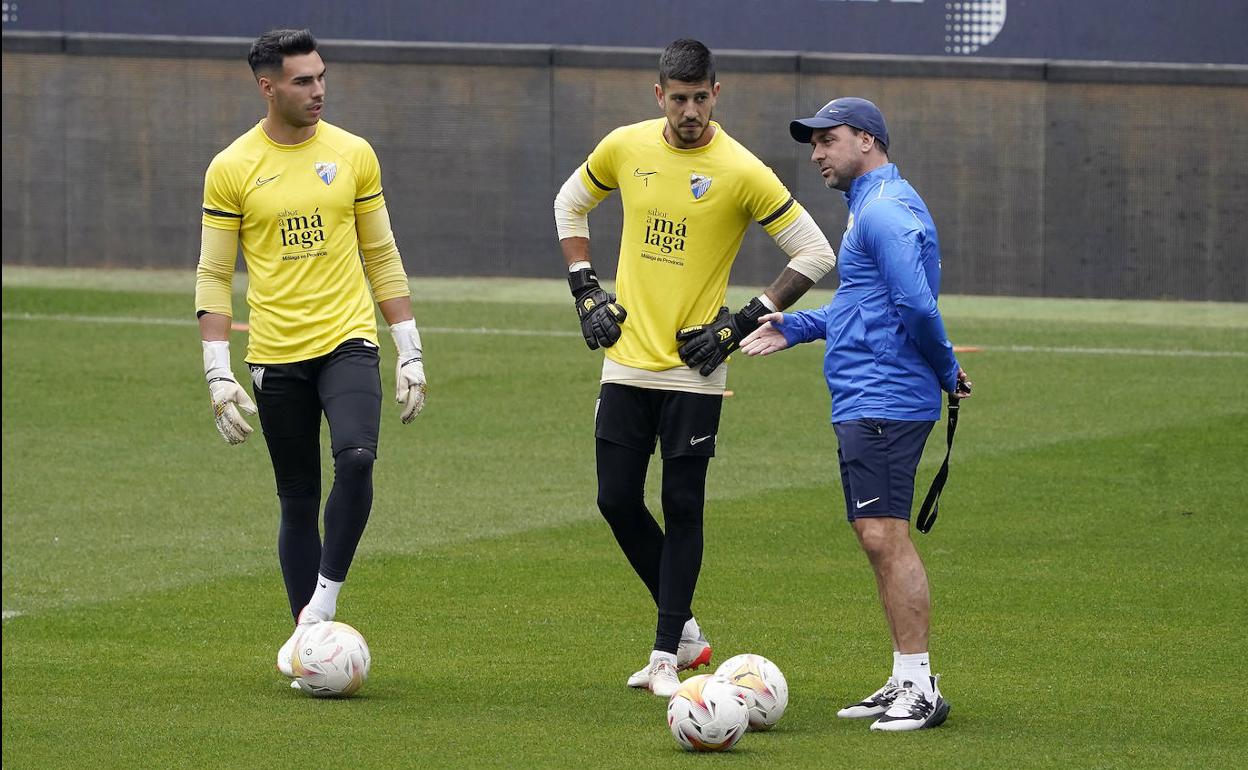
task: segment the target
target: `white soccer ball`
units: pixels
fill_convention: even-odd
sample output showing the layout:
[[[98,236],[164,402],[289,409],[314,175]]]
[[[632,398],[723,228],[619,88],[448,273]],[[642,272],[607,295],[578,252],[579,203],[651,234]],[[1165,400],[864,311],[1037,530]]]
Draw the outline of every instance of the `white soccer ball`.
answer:
[[[725,751],[732,748],[746,731],[749,722],[744,692],[726,678],[714,675],[698,675],[685,680],[675,694],[670,698],[667,711],[669,728],[676,741],[687,751]]]
[[[292,667],[296,682],[305,693],[317,697],[348,697],[358,691],[367,677],[371,662],[369,649],[362,635],[352,626],[341,622],[325,621],[312,625],[297,641],[292,659]]]
[[[777,723],[787,708],[789,694],[787,681],[778,667],[765,657],[754,654],[740,654],[725,661],[717,668],[716,675],[723,676],[745,691],[749,718],[749,730],[760,731],[769,729]]]

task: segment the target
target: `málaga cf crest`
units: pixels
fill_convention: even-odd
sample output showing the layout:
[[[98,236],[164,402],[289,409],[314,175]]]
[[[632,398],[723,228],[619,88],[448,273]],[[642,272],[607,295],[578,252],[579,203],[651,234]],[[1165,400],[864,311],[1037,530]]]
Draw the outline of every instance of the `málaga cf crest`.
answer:
[[[692,192],[695,199],[699,199],[707,193],[712,182],[712,178],[694,173],[692,173],[690,183]]]
[[[336,163],[330,162],[314,162],[314,168],[316,173],[326,185],[330,185],[336,176],[337,168]]]

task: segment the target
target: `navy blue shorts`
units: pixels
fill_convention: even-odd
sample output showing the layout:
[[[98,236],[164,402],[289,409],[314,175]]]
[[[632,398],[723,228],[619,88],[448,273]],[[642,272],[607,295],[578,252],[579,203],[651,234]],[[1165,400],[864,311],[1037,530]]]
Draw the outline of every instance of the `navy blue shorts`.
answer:
[[[833,424],[838,441],[838,458],[848,520],[870,517],[892,517],[909,520],[913,498],[915,474],[927,439],[935,423],[931,421],[902,421],[872,418],[865,418]]]

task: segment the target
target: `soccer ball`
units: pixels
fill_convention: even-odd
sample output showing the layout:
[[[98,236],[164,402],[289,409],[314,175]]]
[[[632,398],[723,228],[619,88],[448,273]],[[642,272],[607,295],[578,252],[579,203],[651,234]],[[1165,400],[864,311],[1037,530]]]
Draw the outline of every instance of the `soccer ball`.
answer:
[[[339,622],[325,621],[314,624],[297,641],[292,661],[292,667],[296,682],[305,693],[317,697],[348,697],[358,691],[367,677],[371,661],[369,649],[362,635],[352,626]]]
[[[749,714],[749,729],[755,731],[767,730],[776,724],[784,713],[788,703],[788,686],[785,677],[776,665],[764,657],[754,654],[740,654],[725,661],[717,668],[716,675],[723,676],[744,690]]]
[[[698,675],[685,680],[669,701],[667,712],[669,729],[677,742],[687,751],[725,751],[732,748],[746,731],[748,723],[748,714],[744,692],[726,678],[714,675]]]

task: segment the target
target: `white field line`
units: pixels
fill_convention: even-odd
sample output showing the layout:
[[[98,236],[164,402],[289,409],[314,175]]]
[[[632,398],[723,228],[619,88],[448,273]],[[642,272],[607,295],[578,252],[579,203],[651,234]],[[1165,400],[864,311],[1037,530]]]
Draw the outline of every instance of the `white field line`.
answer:
[[[1076,347],[1066,346],[1040,346],[1011,345],[1007,346],[973,346],[991,352],[1034,353],[1142,356],[1179,357],[1232,358],[1248,358],[1248,352],[1240,351],[1219,351],[1176,349],[1110,348]]]
[[[1098,347],[1007,345],[967,345],[986,352],[1027,353],[1204,358],[1248,358],[1247,351]],[[6,312],[1,315],[4,320],[67,322],[71,323],[172,326],[192,326],[196,324],[195,319],[172,319],[168,318],[61,314],[15,313]],[[546,337],[581,337],[579,332],[564,330],[503,329],[482,327],[474,328],[421,326],[421,332],[432,333]]]
[[[44,321],[96,324],[171,326],[194,326],[198,323],[193,319],[176,319],[148,317],[79,315],[68,314],[11,313],[6,312],[2,314],[3,320]],[[582,336],[579,332],[558,330],[499,329],[482,327],[468,328],[423,326],[419,328],[424,333],[449,333],[514,336],[555,337],[578,337]]]
[[[16,313],[4,312],[2,316],[3,320],[40,321],[48,321],[78,323],[92,323],[138,325],[177,326],[188,326],[196,323],[195,319],[177,319],[111,316],[74,315],[66,314]]]
[[[11,610],[2,610],[2,619],[7,620],[19,616],[23,614],[21,611]]]
[[[421,329],[431,333],[495,335],[512,336],[557,337],[571,337],[582,338],[582,334],[578,332],[562,330],[536,330],[514,329],[499,329],[480,327],[472,328],[438,327],[433,326],[427,327],[422,326]]]

